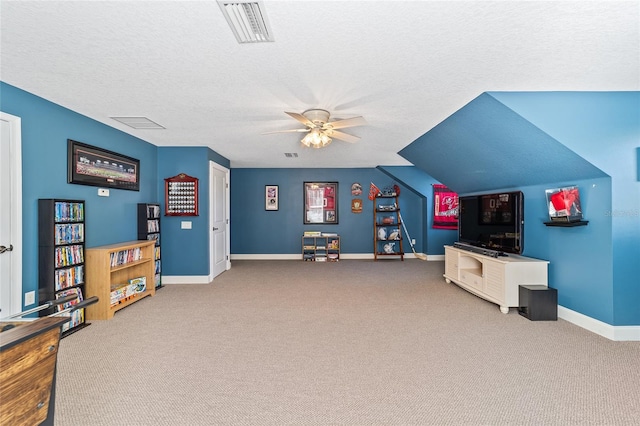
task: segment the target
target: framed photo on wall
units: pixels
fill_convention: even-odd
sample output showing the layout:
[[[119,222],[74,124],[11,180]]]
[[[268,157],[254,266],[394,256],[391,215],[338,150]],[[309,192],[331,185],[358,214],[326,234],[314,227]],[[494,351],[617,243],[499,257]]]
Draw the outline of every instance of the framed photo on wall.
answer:
[[[338,182],[304,182],[304,213],[303,224],[338,224]]]
[[[279,209],[278,196],[278,189],[279,191],[278,185],[265,185],[265,210],[270,211],[276,211]]]
[[[123,155],[104,149],[68,139],[68,183],[119,189],[139,191],[140,177],[140,161],[134,158]]]

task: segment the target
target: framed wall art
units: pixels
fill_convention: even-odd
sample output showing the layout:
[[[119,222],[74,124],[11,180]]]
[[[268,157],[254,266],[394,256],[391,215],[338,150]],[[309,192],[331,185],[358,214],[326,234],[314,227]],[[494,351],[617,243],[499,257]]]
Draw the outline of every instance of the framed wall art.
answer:
[[[76,141],[68,139],[68,183],[119,189],[139,191],[140,175],[140,160]]]
[[[338,224],[338,182],[304,182],[304,213],[303,224]]]
[[[181,173],[181,174],[165,179],[165,216],[198,216],[198,178]]]
[[[278,198],[278,185],[265,185],[265,210],[270,211],[277,211],[279,207]]]

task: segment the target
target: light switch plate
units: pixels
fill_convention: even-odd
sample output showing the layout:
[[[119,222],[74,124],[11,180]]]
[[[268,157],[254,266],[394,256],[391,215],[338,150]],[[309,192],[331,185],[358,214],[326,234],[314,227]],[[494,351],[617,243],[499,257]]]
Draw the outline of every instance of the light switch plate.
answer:
[[[192,222],[190,221],[181,221],[181,229],[192,229]]]
[[[108,197],[109,195],[109,189],[99,188],[98,190],[98,194],[99,196]]]

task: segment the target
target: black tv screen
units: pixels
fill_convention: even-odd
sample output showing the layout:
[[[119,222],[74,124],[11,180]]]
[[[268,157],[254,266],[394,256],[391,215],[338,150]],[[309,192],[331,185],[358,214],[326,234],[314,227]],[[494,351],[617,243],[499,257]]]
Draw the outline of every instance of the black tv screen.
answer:
[[[524,195],[521,191],[459,197],[459,214],[458,237],[461,242],[488,249],[509,253],[522,254],[524,242],[523,228],[524,222]]]

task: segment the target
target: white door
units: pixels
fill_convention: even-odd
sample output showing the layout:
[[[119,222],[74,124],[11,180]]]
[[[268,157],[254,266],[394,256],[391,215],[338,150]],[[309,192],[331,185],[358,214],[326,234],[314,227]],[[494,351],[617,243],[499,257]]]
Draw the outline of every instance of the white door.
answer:
[[[221,273],[230,268],[229,227],[228,215],[229,213],[229,193],[228,178],[229,170],[212,162],[210,162],[210,243],[210,281]]]
[[[21,214],[22,209],[21,186],[21,118],[0,112],[0,310],[0,318],[20,312],[22,308],[22,227]]]

